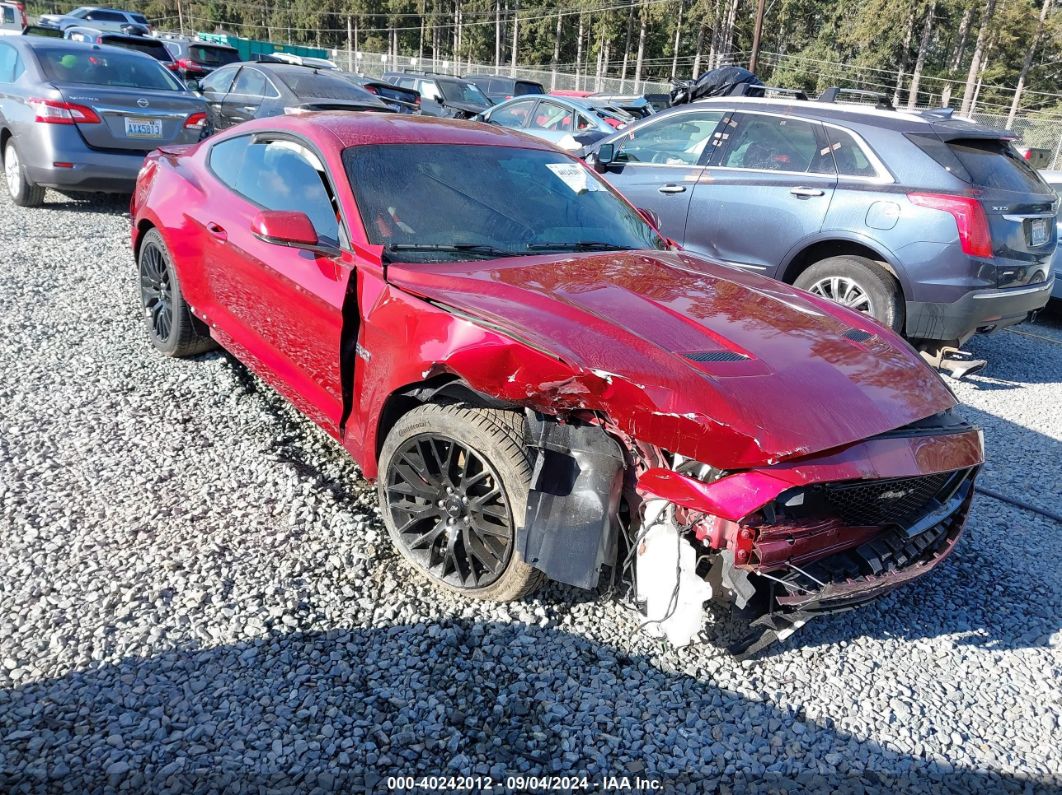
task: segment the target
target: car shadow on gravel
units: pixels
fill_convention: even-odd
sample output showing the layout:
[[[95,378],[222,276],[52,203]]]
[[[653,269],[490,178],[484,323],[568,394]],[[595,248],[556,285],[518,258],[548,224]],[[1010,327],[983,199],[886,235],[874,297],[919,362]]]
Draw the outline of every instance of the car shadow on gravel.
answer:
[[[91,194],[81,193],[64,194],[53,190],[46,194],[44,209],[49,211],[62,210],[83,213],[88,213],[112,215],[121,215],[129,212],[131,194],[120,194],[98,193]]]
[[[902,754],[763,701],[754,701],[686,674],[662,669],[658,661],[624,653],[566,632],[526,625],[453,620],[437,623],[285,634],[214,648],[180,648],[143,659],[136,657],[0,692],[0,789],[5,792],[126,790],[136,792],[387,791],[387,775],[481,775],[499,782],[521,773],[634,777],[660,781],[665,791],[705,792],[759,789],[776,793],[847,791],[916,792],[1046,792],[1055,784],[962,769]]]

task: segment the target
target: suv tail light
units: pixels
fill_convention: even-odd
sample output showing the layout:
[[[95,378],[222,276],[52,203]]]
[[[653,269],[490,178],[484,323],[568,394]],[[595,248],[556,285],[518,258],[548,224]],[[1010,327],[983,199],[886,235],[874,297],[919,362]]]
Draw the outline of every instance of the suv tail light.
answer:
[[[204,112],[198,112],[190,115],[183,126],[188,129],[201,129],[205,126],[207,119],[207,114]]]
[[[85,106],[54,100],[35,98],[27,100],[27,104],[35,113],[35,122],[66,125],[81,124],[97,124],[102,122],[94,110]]]
[[[963,252],[970,256],[987,258],[992,256],[992,242],[987,216],[980,202],[974,198],[948,194],[910,193],[907,197],[913,204],[950,213],[954,218]]]
[[[177,66],[187,72],[203,72],[206,70],[195,62],[188,59],[179,59],[177,62]]]

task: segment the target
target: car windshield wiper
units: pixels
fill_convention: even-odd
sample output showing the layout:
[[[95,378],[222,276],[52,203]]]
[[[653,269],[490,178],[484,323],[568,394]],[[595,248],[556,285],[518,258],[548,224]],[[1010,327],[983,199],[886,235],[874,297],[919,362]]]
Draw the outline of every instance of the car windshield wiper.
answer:
[[[412,243],[410,244],[389,244],[384,247],[386,252],[398,252],[409,251],[469,254],[491,258],[519,256],[527,253],[498,248],[487,244],[426,244]]]
[[[549,250],[550,251],[618,251],[629,250],[633,247],[610,243],[602,241],[578,241],[574,242],[540,243],[528,245],[528,250],[537,251]]]

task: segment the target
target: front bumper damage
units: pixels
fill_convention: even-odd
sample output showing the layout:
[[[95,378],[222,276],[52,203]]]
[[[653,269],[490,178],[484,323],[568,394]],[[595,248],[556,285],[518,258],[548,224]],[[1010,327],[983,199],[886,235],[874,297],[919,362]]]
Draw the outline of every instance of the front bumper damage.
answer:
[[[645,630],[681,647],[693,641],[704,627],[704,604],[710,597],[728,597],[750,620],[747,635],[729,647],[738,657],[753,654],[776,640],[783,639],[817,615],[854,608],[927,574],[952,551],[963,529],[983,455],[981,432],[949,416],[943,424],[907,428],[817,456],[729,473],[628,440],[623,444],[600,426],[558,424],[539,418],[530,424],[538,457],[520,547],[526,560],[558,580],[586,588],[596,586],[600,572],[609,565],[616,579],[630,579],[636,601],[643,605]]]

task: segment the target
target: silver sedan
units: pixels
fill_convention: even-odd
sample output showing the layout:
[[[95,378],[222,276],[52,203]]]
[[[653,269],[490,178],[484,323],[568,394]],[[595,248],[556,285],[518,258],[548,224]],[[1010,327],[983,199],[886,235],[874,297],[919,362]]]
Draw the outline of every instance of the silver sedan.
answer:
[[[593,97],[577,98],[538,95],[517,97],[490,108],[478,117],[480,121],[522,131],[546,140],[568,151],[577,151],[599,139],[611,134],[634,121],[633,117],[613,107],[595,101]]]
[[[1052,268],[1055,275],[1055,282],[1052,291],[1052,299],[1062,300],[1062,245],[1058,246],[1052,264]],[[1051,186],[1059,197],[1060,206],[1062,203],[1062,171],[1045,171],[1040,172],[1041,177]],[[1062,213],[1056,221],[1060,240],[1062,240]]]

